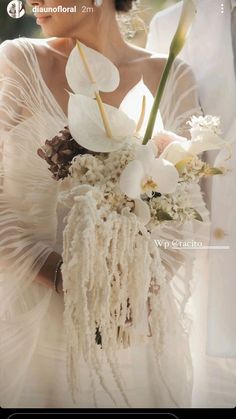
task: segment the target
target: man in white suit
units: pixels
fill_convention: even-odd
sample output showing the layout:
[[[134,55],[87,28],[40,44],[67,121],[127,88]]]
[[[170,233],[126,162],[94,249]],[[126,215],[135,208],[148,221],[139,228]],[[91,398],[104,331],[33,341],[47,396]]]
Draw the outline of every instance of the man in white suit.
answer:
[[[229,406],[232,400],[236,401],[235,388],[230,385],[230,381],[236,380],[234,373],[236,369],[236,306],[235,301],[236,287],[236,132],[236,0],[195,0],[197,8],[197,15],[190,35],[180,57],[191,66],[196,78],[199,88],[199,95],[202,108],[205,114],[220,115],[223,137],[232,144],[232,157],[229,164],[231,173],[226,176],[215,176],[212,181],[212,185],[207,191],[207,201],[211,202],[210,206],[212,226],[211,246],[229,246],[229,250],[209,250],[209,285],[208,310],[207,353],[213,361],[217,361],[219,369],[225,372],[223,380],[229,381],[225,388],[219,391],[219,400],[223,400],[225,406]],[[154,16],[150,26],[147,48],[160,53],[168,53],[170,44],[177,27],[182,7],[182,1]],[[220,156],[216,157],[216,154],[209,153],[207,157],[210,163],[216,163]],[[225,401],[221,396],[220,391],[225,392]],[[212,378],[212,387],[215,382]]]

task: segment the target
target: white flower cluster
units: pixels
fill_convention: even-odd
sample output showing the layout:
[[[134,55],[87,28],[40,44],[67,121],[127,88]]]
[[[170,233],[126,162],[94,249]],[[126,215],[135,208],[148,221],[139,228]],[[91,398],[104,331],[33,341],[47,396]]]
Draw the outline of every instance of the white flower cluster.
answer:
[[[180,174],[180,181],[189,182],[199,182],[199,179],[204,176],[206,168],[207,168],[207,164],[201,160],[198,156],[194,156],[193,158],[189,159],[189,160],[184,167]]]
[[[76,189],[79,185],[83,186],[88,185],[96,192],[98,206],[104,205],[109,210],[113,210],[119,213],[126,207],[131,210],[134,205],[132,200],[126,197],[121,191],[119,187],[119,180],[122,170],[126,167],[128,163],[134,159],[135,151],[135,142],[131,145],[127,143],[123,148],[113,152],[107,153],[98,153],[94,155],[88,154],[80,155],[76,156],[70,169],[71,177],[66,179],[67,189],[73,192],[73,187],[76,195]],[[70,184],[68,189],[68,180]],[[102,193],[97,194],[98,191]]]
[[[121,173],[130,161],[134,160],[136,151],[139,146],[138,141],[131,144],[129,143],[125,144],[123,148],[113,152],[107,153],[86,154],[75,157],[70,170],[71,176],[61,183],[66,182],[66,189],[71,192],[63,196],[64,204],[66,199],[70,207],[73,203],[74,197],[77,195],[78,187],[87,187],[96,194],[97,208],[103,208],[104,215],[114,211],[120,214],[124,211],[134,211],[135,202],[121,191],[119,183]],[[185,167],[181,174],[180,181],[174,193],[160,195],[154,194],[153,197],[142,196],[149,207],[151,216],[150,225],[156,225],[164,221],[174,220],[182,222],[196,218],[196,214],[194,210],[191,206],[190,195],[188,189],[189,183],[198,181],[203,171],[205,164],[196,155]]]
[[[161,222],[172,220],[182,222],[191,220],[196,218],[196,214],[195,210],[191,206],[191,195],[189,192],[189,185],[186,183],[179,183],[174,193],[152,198],[149,202],[149,204],[151,215],[151,224],[157,225]]]
[[[189,122],[188,121],[188,125],[190,125],[191,129],[191,131],[195,131],[199,132],[207,130],[212,132],[217,135],[219,135],[222,133],[220,127],[220,118],[215,116],[209,115],[205,115],[207,116],[193,116]]]

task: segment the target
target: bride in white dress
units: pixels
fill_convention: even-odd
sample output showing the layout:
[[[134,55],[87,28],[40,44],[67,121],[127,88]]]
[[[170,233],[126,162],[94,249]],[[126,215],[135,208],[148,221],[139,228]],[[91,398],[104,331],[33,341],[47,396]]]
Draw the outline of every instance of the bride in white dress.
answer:
[[[117,107],[131,103],[136,106],[136,90],[131,89],[142,79],[154,96],[166,59],[125,43],[120,34],[116,21],[115,13],[120,10],[127,11],[131,6],[133,0],[95,1],[87,0],[84,4],[93,8],[93,13],[60,14],[38,13],[37,20],[46,36],[55,37],[42,40],[21,38],[3,43],[0,49],[0,175],[0,296],[1,376],[0,383],[1,405],[5,407],[94,407],[95,403],[86,365],[83,361],[79,403],[73,404],[67,380],[66,361],[66,347],[63,314],[64,306],[61,275],[58,294],[54,288],[54,280],[57,263],[61,259],[63,223],[66,210],[57,203],[58,183],[53,180],[45,162],[37,156],[37,149],[48,139],[52,139],[67,123],[68,86],[65,75],[65,66],[76,39],[107,56],[117,67],[120,73],[120,84],[116,91],[108,94],[101,93],[102,101]],[[125,379],[125,393],[132,407],[176,407],[191,406],[192,376],[192,361],[189,346],[189,329],[186,303],[191,293],[191,260],[178,279],[178,261],[174,260],[174,265],[169,267],[167,280],[175,276],[174,286],[170,288],[170,292],[167,309],[163,316],[166,322],[165,350],[159,357],[159,368],[155,367],[154,355],[148,345],[139,348],[120,351],[120,367]],[[195,82],[190,68],[178,60],[172,70],[161,106],[160,113],[165,129],[187,136],[186,122],[194,114],[200,113]],[[118,408],[126,405],[116,388],[109,370],[105,364],[104,373]],[[96,403],[98,407],[115,406],[98,382],[96,386]],[[42,0],[29,0],[30,4],[46,7],[62,4],[68,7],[78,5],[76,1]],[[207,215],[200,192],[197,188],[192,197],[194,206],[207,221]],[[163,249],[161,253],[168,266],[171,260]],[[171,230],[162,233],[170,236]]]

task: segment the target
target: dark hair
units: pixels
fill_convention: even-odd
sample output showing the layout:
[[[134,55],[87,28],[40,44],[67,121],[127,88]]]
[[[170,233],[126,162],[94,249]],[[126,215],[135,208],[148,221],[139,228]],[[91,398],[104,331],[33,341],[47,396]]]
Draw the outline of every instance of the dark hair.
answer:
[[[115,0],[115,7],[116,11],[124,12],[128,12],[132,7],[132,3],[133,4],[135,0]]]

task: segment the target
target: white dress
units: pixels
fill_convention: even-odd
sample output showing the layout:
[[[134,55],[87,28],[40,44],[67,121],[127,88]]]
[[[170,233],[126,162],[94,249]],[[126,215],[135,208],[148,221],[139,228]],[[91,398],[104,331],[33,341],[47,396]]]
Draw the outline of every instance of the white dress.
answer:
[[[5,407],[124,407],[125,403],[117,390],[108,365],[103,364],[107,385],[114,397],[113,402],[97,380],[94,399],[86,363],[80,359],[83,371],[79,399],[74,405],[67,382],[65,333],[63,323],[64,297],[33,281],[52,250],[62,253],[62,234],[66,209],[57,203],[58,183],[51,176],[44,161],[37,156],[37,149],[59,132],[67,123],[67,118],[42,78],[34,44],[39,42],[50,48],[45,40],[31,40],[22,38],[12,41],[8,41],[1,45],[0,84],[0,155],[1,159],[0,206],[0,334],[1,338],[0,349],[1,364],[0,375],[0,404]],[[191,305],[187,308],[186,304],[190,296],[193,273],[193,259],[187,256],[185,264],[180,268],[173,255],[161,249],[161,255],[167,264],[174,264],[175,275],[169,271],[168,285],[169,289],[163,319],[166,323],[166,332],[164,338],[164,350],[156,360],[149,344],[120,351],[119,358],[120,368],[125,380],[125,391],[131,407],[190,407],[193,381],[192,356],[189,344],[189,334],[191,319]],[[177,62],[170,76],[161,108],[161,115],[165,128],[181,134],[186,130],[185,122],[194,114],[199,113],[196,89],[191,71],[183,62]],[[193,205],[207,222],[208,217],[199,188],[192,193]],[[180,231],[172,224],[159,231],[163,238],[173,236]],[[194,232],[192,224],[189,229],[182,229],[181,234],[188,236]],[[205,230],[209,224],[203,223]],[[200,224],[197,220],[194,228]]]

